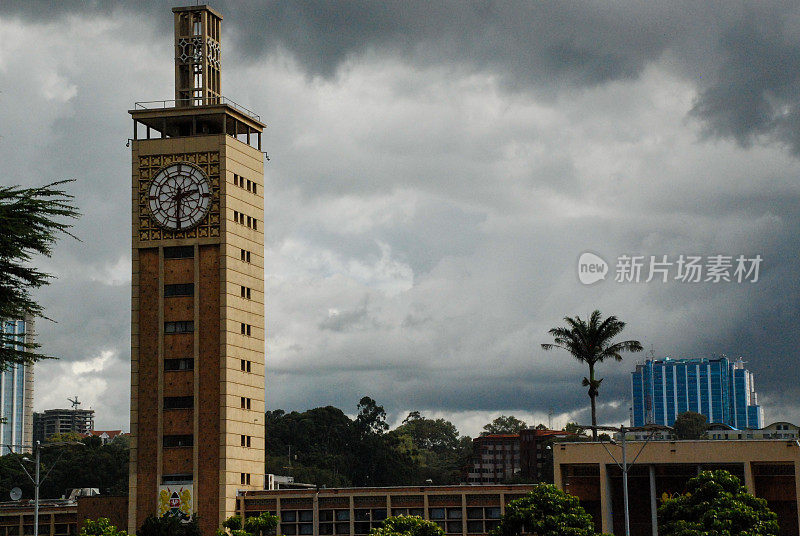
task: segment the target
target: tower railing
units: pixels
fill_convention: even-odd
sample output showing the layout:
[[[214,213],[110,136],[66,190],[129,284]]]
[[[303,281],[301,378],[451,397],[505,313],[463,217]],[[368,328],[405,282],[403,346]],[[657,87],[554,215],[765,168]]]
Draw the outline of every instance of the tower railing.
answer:
[[[228,106],[244,114],[257,121],[261,121],[260,115],[228,98],[221,96],[208,99],[201,104],[196,103],[199,99],[190,98],[186,99],[180,99],[145,101],[137,101],[134,105],[134,109],[155,109],[178,108],[189,108],[201,106],[211,106],[223,104]]]

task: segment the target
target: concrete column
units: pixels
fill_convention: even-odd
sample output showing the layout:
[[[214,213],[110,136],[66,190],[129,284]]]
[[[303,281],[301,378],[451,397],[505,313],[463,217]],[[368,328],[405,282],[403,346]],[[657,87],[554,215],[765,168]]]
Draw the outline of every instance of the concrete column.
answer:
[[[319,490],[314,494],[312,503],[313,505],[312,515],[313,517],[312,521],[313,523],[313,536],[319,536]]]
[[[350,534],[355,534],[354,525],[355,521],[354,520],[354,500],[353,495],[350,495],[349,500],[349,507],[350,515],[349,513],[350,521]]]
[[[746,488],[749,493],[755,495],[755,489],[751,463],[746,461],[744,464],[744,483]]]
[[[798,532],[800,532],[800,447],[795,451],[796,455],[794,467],[795,493],[796,506],[797,510],[798,528]]]
[[[656,488],[655,465],[649,465],[650,496],[651,517],[652,533],[653,536],[658,536],[657,513],[657,503]]]
[[[611,496],[611,484],[608,473],[607,468],[605,464],[599,464],[600,482],[600,488],[602,523],[602,532],[612,534],[613,532],[613,516]]]

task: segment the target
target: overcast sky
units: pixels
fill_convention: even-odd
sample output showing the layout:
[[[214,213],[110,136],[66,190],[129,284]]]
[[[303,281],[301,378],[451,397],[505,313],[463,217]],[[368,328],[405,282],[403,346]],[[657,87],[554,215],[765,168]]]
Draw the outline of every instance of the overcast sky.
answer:
[[[353,414],[360,396],[369,395],[385,406],[394,424],[412,410],[452,420],[463,434],[476,435],[483,424],[502,413],[545,424],[552,408],[554,426],[589,419],[583,366],[563,352],[544,353],[539,346],[564,316],[587,315],[595,308],[628,322],[624,337],[637,339],[658,357],[742,356],[752,371],[767,421],[800,421],[798,369],[800,240],[800,9],[795,2],[589,2],[585,3],[435,2],[215,2],[223,16],[223,94],[258,112],[268,125],[263,144],[271,159],[265,167],[267,409],[301,410],[331,404]],[[130,149],[124,147],[133,127],[127,111],[137,101],[173,98],[172,3],[166,2],[0,2],[0,183],[32,186],[67,177],[83,215],[74,231],[83,241],[61,240],[53,257],[40,262],[59,279],[37,294],[56,323],[38,322],[42,349],[62,358],[36,367],[36,410],[66,406],[74,393],[96,411],[97,428],[128,428],[130,336]],[[675,279],[677,267],[647,283],[650,255],[673,262],[681,255],[709,256],[762,257],[757,280],[690,283]],[[644,353],[601,365],[600,422],[628,422],[631,372]],[[587,287],[578,280],[578,257],[589,250],[610,263],[607,278]],[[616,266],[621,255],[645,257],[640,283],[615,281]]]

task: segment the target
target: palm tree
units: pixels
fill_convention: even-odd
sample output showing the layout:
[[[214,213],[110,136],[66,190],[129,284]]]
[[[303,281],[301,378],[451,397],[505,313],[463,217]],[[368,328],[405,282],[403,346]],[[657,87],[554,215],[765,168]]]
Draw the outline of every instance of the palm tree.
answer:
[[[596,399],[602,379],[595,379],[595,365],[610,357],[617,361],[623,360],[620,353],[624,351],[637,352],[642,350],[642,346],[639,341],[631,340],[613,343],[612,339],[621,333],[626,324],[613,315],[603,320],[600,311],[594,310],[587,323],[578,316],[563,318],[568,326],[550,329],[548,333],[554,337],[554,344],[541,344],[542,349],[547,351],[556,348],[564,349],[579,361],[587,363],[589,367],[589,377],[583,379],[582,385],[587,388],[591,403],[591,410],[592,426],[596,428]],[[592,429],[593,440],[597,440],[597,429]]]

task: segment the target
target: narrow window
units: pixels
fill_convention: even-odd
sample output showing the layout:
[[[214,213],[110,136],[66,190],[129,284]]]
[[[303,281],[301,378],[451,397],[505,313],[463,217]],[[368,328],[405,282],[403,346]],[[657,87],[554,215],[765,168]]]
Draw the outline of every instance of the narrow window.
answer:
[[[245,323],[241,323],[241,334],[246,335],[246,325]]]
[[[194,325],[193,321],[175,321],[171,322],[164,322],[164,333],[169,334],[190,333],[194,331]]]
[[[241,360],[241,369],[242,371],[246,371],[246,360]]]
[[[194,369],[194,358],[174,358],[170,359],[164,359],[164,371],[179,371],[188,370],[190,371]]]
[[[164,297],[189,296],[194,296],[194,283],[183,283],[181,284],[164,284]]]
[[[256,194],[257,192],[256,184],[257,183],[253,182],[252,187],[252,193]]]
[[[246,250],[242,249],[240,250],[241,256],[241,260],[246,262]]]
[[[257,230],[257,220],[254,218],[253,217],[252,226],[253,230]]]
[[[162,440],[164,448],[185,447],[189,447],[193,446],[193,437],[190,433],[189,435],[164,435]]]
[[[171,247],[164,247],[163,250],[164,258],[169,259],[194,258],[194,246],[173,246]]]
[[[192,409],[194,406],[194,396],[176,396],[174,397],[164,397],[163,405],[165,410],[172,409]]]

